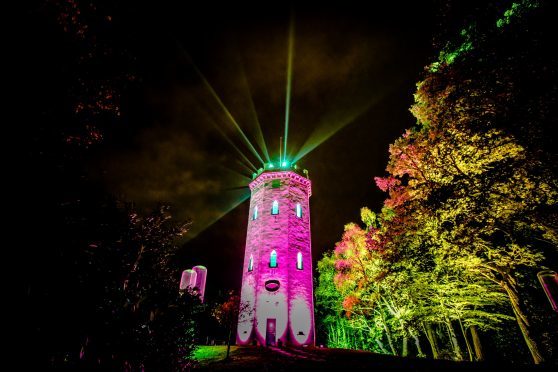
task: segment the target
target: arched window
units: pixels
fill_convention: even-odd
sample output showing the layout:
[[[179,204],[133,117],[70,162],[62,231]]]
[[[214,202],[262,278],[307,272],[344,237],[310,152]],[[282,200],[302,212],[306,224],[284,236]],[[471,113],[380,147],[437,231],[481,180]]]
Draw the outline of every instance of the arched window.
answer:
[[[303,253],[299,252],[297,254],[297,268],[298,270],[302,270],[303,268],[303,263],[302,254]]]
[[[256,220],[258,216],[258,208],[256,205],[253,210],[252,220]]]
[[[253,269],[253,257],[251,254],[249,261],[248,267],[248,271],[251,272]]]
[[[272,250],[271,254],[270,255],[269,267],[272,268],[276,268],[277,266],[277,254],[275,250]]]
[[[302,207],[300,203],[297,203],[296,206],[296,215],[298,218],[302,218]]]
[[[277,200],[273,201],[271,213],[273,215],[277,215],[279,212],[279,205]]]

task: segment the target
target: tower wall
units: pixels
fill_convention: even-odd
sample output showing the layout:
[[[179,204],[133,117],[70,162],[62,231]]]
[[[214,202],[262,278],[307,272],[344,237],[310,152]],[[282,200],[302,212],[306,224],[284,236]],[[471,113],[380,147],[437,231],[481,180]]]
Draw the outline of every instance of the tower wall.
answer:
[[[196,265],[198,266],[194,266],[192,270],[196,273],[195,280],[195,288],[197,288],[201,302],[205,301],[204,300],[205,289],[207,276],[207,269],[206,267],[201,265]]]
[[[244,261],[241,295],[241,308],[237,336],[237,344],[255,343],[264,345],[271,340],[265,340],[271,326],[275,332],[275,342],[279,341],[295,345],[314,344],[314,325],[312,267],[310,227],[309,198],[311,194],[311,184],[308,179],[291,171],[261,173],[250,185],[252,191]],[[270,267],[271,253],[274,249],[277,255],[277,267]],[[302,269],[297,268],[297,256],[300,251],[302,258]],[[278,214],[272,214],[273,201],[278,201]],[[302,216],[297,216],[296,203],[300,203]],[[258,208],[257,216],[254,220],[254,209]],[[268,325],[268,319],[275,323]]]
[[[179,289],[182,290],[186,290],[188,287],[193,288],[196,286],[196,278],[197,274],[195,271],[191,269],[187,269],[182,272],[182,274]]]

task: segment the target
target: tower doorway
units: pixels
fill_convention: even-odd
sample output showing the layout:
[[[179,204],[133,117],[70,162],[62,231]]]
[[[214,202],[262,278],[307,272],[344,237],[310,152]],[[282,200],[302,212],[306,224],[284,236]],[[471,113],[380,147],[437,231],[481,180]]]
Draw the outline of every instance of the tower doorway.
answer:
[[[266,331],[266,346],[276,346],[276,319],[272,318],[268,318],[267,320]]]

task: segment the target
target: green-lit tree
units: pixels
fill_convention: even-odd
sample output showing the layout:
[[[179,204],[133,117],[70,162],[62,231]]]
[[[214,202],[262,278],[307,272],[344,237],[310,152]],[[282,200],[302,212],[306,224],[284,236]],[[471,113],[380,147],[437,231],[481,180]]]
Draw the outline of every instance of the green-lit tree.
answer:
[[[459,341],[464,342],[471,361],[484,359],[478,331],[496,331],[513,315],[535,363],[544,361],[537,339],[542,339],[532,321],[555,315],[545,312],[544,304],[527,307],[533,300],[532,290],[536,271],[554,261],[557,245],[558,187],[556,147],[552,145],[552,128],[558,113],[555,98],[558,92],[556,59],[538,58],[551,43],[543,25],[547,20],[540,3],[526,0],[514,3],[504,12],[493,6],[485,15],[482,23],[473,24],[463,30],[460,37],[445,46],[438,61],[428,67],[423,80],[419,83],[411,111],[418,122],[391,145],[387,177],[375,179],[379,188],[390,193],[379,215],[363,210],[364,229],[353,224],[346,227],[342,240],[335,248],[336,290],[345,298],[343,308],[368,320],[379,318],[378,324],[386,324],[384,336],[402,340],[401,354],[406,355],[408,338],[415,337],[418,355],[422,354],[416,332],[421,331],[428,339],[434,357],[444,354],[446,345],[453,358],[461,360],[465,358]],[[548,339],[556,327],[541,332]]]

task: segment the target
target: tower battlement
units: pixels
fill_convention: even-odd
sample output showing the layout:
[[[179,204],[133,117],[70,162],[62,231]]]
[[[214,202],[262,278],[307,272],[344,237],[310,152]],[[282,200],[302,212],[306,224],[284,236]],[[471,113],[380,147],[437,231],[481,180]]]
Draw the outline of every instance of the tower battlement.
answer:
[[[311,181],[306,177],[302,175],[291,170],[286,171],[266,171],[262,173],[253,180],[249,185],[250,190],[253,192],[259,188],[267,182],[275,180],[281,180],[290,179],[295,181],[299,183],[307,188],[308,196],[309,198],[311,195]]]
[[[259,177],[262,173],[273,172],[284,172],[289,171],[300,175],[308,179],[308,171],[300,167],[295,163],[291,163],[284,161],[285,162],[269,163],[265,163],[263,167],[258,169],[259,170],[251,175],[253,180]]]

